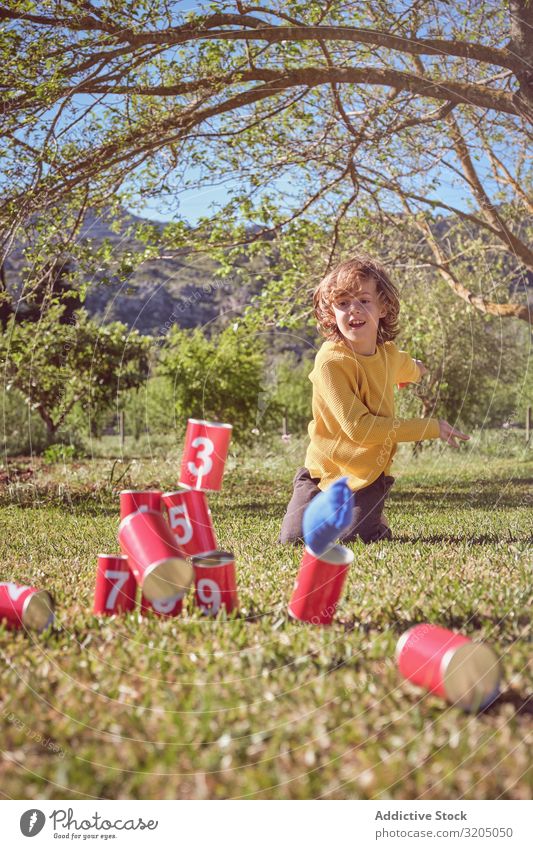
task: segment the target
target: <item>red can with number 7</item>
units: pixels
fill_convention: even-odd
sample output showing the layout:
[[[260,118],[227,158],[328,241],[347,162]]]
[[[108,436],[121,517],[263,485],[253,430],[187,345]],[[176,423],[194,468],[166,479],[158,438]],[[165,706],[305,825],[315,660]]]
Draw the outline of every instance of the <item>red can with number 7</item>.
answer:
[[[192,556],[196,593],[196,603],[205,615],[215,616],[223,606],[228,613],[238,608],[234,555],[230,552],[214,551],[207,554]]]
[[[180,477],[179,485],[189,489],[209,490],[216,491],[220,490],[233,426],[229,424],[192,419],[188,420]]]
[[[129,566],[127,557],[122,555],[99,554],[98,559],[93,612],[97,614],[112,615],[133,610],[135,607],[137,584],[135,577]]]

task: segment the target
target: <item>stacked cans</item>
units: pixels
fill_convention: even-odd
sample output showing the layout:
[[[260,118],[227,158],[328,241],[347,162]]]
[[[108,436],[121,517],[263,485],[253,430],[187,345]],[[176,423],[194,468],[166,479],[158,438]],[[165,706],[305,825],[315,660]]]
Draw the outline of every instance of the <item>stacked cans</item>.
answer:
[[[218,551],[216,536],[205,490],[220,490],[231,436],[232,425],[189,419],[178,490],[170,492],[125,490],[120,495],[120,523],[118,535],[122,555],[99,555],[94,606],[94,613],[111,614],[135,609],[137,589],[141,590],[141,613],[151,612],[161,616],[176,616],[182,612],[183,599],[193,582],[196,590],[195,597],[198,607],[207,615],[214,615],[223,607],[228,613],[238,607],[234,560],[232,553]]]

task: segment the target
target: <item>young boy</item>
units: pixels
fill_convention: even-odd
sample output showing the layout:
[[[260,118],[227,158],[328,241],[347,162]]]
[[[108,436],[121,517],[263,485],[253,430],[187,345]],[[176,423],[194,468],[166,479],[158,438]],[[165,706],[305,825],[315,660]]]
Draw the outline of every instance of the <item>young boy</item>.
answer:
[[[395,478],[389,474],[397,443],[440,438],[453,447],[459,447],[455,439],[466,440],[470,438],[444,421],[433,418],[398,419],[394,412],[394,386],[401,382],[418,382],[428,370],[424,365],[399,349],[392,340],[398,335],[399,296],[383,265],[369,256],[357,255],[333,268],[316,288],[314,294],[314,310],[319,329],[326,338],[318,352],[310,379],[313,385],[312,413],[313,419],[309,426],[310,442],[303,467],[298,470],[293,481],[293,494],[283,521],[279,543],[296,543],[302,541],[302,518],[309,501],[341,476],[348,476],[348,484],[355,494],[354,520],[340,541],[349,542],[359,536],[365,543],[393,537],[383,513],[383,505]]]

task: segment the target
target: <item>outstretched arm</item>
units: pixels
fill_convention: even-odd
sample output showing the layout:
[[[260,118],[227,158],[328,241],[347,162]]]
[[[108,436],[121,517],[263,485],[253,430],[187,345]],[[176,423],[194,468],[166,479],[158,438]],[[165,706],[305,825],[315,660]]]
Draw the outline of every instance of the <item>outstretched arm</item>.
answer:
[[[341,365],[334,360],[322,364],[320,371],[320,403],[321,413],[330,430],[334,431],[336,427],[343,431],[355,445],[382,445],[388,440],[394,442],[414,442],[430,438],[438,438],[440,432],[438,420],[417,418],[411,419],[402,419],[395,417],[377,416],[371,413],[361,400],[354,392],[349,380]]]

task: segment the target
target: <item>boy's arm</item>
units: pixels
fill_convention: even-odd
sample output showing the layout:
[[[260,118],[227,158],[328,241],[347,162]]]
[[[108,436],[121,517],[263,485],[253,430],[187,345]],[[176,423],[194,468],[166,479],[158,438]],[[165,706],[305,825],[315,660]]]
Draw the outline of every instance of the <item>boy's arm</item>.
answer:
[[[438,438],[440,434],[439,419],[405,419],[373,415],[354,392],[347,375],[339,361],[331,360],[322,364],[316,385],[320,399],[321,414],[332,430],[337,424],[351,441],[359,445],[383,445],[387,439],[393,442],[413,442],[425,439]]]
[[[418,383],[428,370],[421,361],[413,359],[407,352],[403,351],[397,350],[397,354],[396,377],[395,382],[406,383]]]

